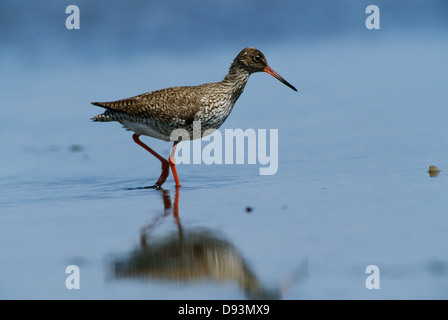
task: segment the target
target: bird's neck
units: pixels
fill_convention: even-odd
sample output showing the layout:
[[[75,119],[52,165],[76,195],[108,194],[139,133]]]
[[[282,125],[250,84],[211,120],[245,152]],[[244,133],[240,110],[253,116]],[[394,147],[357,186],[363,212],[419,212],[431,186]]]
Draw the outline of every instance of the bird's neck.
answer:
[[[228,73],[225,77],[221,84],[225,86],[231,95],[231,100],[236,101],[243,91],[246,84],[249,78],[250,74],[248,71],[243,68],[234,65],[233,64]]]

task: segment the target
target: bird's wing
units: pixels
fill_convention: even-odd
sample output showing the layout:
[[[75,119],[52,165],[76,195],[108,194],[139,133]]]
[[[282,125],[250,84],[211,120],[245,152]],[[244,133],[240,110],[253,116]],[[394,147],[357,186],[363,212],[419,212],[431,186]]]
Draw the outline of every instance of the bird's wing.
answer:
[[[120,100],[108,102],[92,102],[93,105],[103,107],[112,110],[134,115],[141,117],[157,118],[163,121],[169,121],[173,118],[179,118],[188,121],[192,120],[201,107],[200,94],[195,94],[196,87],[173,87],[159,90]]]

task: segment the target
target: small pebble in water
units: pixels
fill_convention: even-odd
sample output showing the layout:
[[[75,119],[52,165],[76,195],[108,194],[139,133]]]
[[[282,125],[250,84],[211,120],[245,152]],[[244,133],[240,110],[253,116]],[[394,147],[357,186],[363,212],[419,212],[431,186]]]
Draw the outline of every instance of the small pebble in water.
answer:
[[[71,152],[79,152],[83,150],[83,147],[82,146],[77,144],[73,144],[72,146],[71,144],[69,148]]]
[[[440,171],[437,166],[431,165],[429,168],[428,172],[431,178],[432,177],[436,177],[440,172]]]

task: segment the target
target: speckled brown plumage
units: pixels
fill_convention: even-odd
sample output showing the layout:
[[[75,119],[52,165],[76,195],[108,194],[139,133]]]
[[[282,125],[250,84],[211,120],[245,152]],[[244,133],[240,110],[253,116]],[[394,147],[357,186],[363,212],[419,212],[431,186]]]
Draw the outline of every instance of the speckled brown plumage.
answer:
[[[162,173],[156,184],[159,188],[163,184],[169,174],[169,165],[171,166],[177,185],[180,185],[175,171],[174,154],[175,147],[178,141],[178,137],[170,138],[175,129],[185,129],[188,133],[188,137],[182,135],[182,139],[191,139],[201,137],[219,128],[231,112],[235,103],[241,94],[251,74],[257,72],[267,72],[295,91],[296,89],[268,66],[266,59],[259,50],[250,47],[242,50],[234,60],[228,73],[222,81],[215,83],[209,83],[197,86],[174,87],[150,92],[125,99],[109,102],[93,102],[92,104],[106,109],[105,113],[92,117],[93,121],[107,122],[114,121],[120,122],[125,128],[134,132],[134,141],[158,158],[162,163]],[[169,161],[164,159],[154,151],[138,139],[142,134],[166,141],[175,140]],[[201,131],[197,131],[199,122]]]
[[[164,140],[169,141],[171,133],[176,129],[186,129],[190,134],[190,138],[193,139],[193,121],[200,121],[202,133],[209,129],[218,129],[229,115],[235,103],[243,91],[249,77],[254,72],[266,71],[268,65],[264,56],[260,51],[254,48],[245,48],[234,60],[227,75],[221,82],[204,84],[197,86],[174,87],[146,93],[126,99],[109,102],[95,102],[91,104],[106,108],[106,112],[93,118],[94,121],[118,121],[126,128],[135,132],[140,135],[147,135]],[[280,77],[280,80],[295,90],[295,89]]]

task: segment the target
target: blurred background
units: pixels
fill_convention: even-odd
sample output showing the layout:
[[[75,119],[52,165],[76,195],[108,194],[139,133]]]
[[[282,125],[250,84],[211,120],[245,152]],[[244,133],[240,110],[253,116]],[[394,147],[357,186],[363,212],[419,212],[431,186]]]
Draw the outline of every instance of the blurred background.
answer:
[[[448,2],[443,0],[235,1],[146,1],[64,0],[14,1],[0,0],[0,217],[0,299],[80,299],[235,299],[260,298],[307,299],[405,299],[448,298],[447,208],[448,120]],[[171,176],[165,184],[166,191],[147,189],[160,174],[160,164],[132,142],[131,135],[116,124],[91,123],[90,118],[103,111],[89,102],[115,100],[166,87],[220,81],[240,50],[250,45],[263,51],[271,67],[300,90],[298,95],[268,75],[254,74],[223,128],[279,129],[279,172],[273,176],[258,176],[258,165],[181,165],[178,170],[183,187],[176,192]],[[72,263],[81,269],[81,290],[65,289],[65,268]],[[374,264],[381,269],[381,290],[366,290],[366,266]],[[80,30],[67,30],[65,7],[74,4],[80,8]],[[380,30],[367,30],[365,8],[373,4],[380,8]],[[167,157],[171,145],[148,138],[144,141]],[[431,178],[427,172],[430,164],[441,168],[440,175]]]

